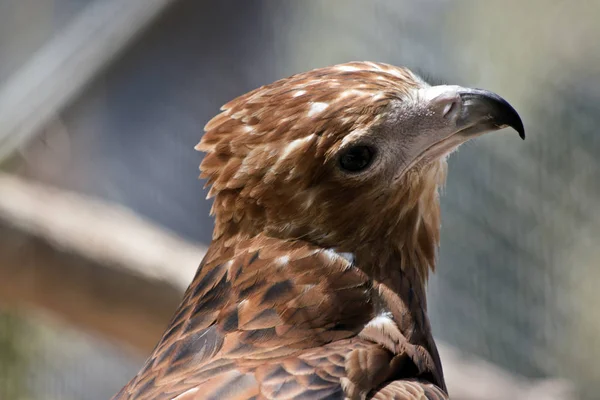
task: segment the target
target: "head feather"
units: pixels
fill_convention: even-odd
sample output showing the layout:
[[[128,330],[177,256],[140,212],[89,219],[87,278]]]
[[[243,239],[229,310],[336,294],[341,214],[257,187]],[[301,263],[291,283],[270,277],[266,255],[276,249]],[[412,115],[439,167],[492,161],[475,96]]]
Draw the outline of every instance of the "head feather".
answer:
[[[196,149],[207,153],[200,167],[202,176],[211,187],[208,197],[214,197],[212,212],[216,219],[214,238],[237,235],[251,236],[261,232],[284,238],[299,238],[348,251],[357,251],[356,247],[387,241],[394,243],[394,248],[405,254],[403,263],[421,263],[426,269],[433,267],[439,234],[439,207],[437,201],[437,187],[444,175],[444,163],[406,174],[405,182],[399,182],[394,190],[382,193],[379,186],[366,183],[356,187],[351,184],[343,188],[328,184],[330,178],[324,168],[345,140],[375,128],[384,120],[391,101],[401,101],[411,90],[425,83],[407,69],[371,62],[354,62],[320,69],[292,76],[254,90],[223,105],[222,112],[206,123],[205,134]]]

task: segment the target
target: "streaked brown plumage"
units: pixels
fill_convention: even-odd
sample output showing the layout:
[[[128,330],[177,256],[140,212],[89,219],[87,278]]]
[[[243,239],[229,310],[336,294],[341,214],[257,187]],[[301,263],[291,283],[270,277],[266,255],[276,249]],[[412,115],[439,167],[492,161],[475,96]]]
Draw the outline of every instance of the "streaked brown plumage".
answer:
[[[120,399],[412,399],[447,399],[442,369],[426,313],[425,286],[429,271],[434,268],[439,236],[438,187],[445,181],[446,155],[471,137],[509,125],[524,134],[519,117],[506,102],[493,93],[450,86],[431,87],[407,69],[367,62],[345,64],[307,72],[261,87],[230,102],[205,127],[206,132],[197,148],[208,153],[201,164],[202,177],[208,179],[214,201],[215,228],[212,244],[167,331],[138,375],[115,398]],[[344,168],[356,161],[356,153],[368,161],[357,171]]]

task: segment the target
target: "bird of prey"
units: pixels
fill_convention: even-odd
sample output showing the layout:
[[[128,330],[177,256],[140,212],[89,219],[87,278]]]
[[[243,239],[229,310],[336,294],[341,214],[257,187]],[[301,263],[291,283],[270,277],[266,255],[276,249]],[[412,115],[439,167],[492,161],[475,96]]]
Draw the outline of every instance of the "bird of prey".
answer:
[[[197,149],[207,153],[199,167],[214,199],[215,226],[212,243],[169,326],[140,372],[116,395],[115,399],[236,399],[377,399],[416,400],[448,399],[441,363],[428,321],[425,287],[430,271],[434,270],[440,230],[438,189],[445,179],[447,156],[468,139],[511,126],[524,138],[524,128],[518,113],[502,97],[488,91],[448,85],[431,86],[408,69],[375,62],[352,62],[298,74],[259,88],[228,102],[207,125]]]

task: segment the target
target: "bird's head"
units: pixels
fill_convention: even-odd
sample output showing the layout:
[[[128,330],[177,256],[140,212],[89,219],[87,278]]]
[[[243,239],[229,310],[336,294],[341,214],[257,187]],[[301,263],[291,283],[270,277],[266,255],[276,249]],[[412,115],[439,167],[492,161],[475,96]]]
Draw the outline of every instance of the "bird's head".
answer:
[[[206,132],[197,148],[207,153],[201,165],[201,175],[211,187],[209,197],[215,197],[212,213],[217,217],[214,238],[255,235],[261,233],[285,239],[300,239],[344,252],[359,252],[365,249],[377,252],[395,251],[401,253],[402,265],[416,265],[426,274],[434,264],[439,235],[438,187],[445,179],[446,157],[461,144],[484,133],[510,126],[524,136],[523,125],[517,113],[505,100],[488,91],[451,86],[431,86],[407,69],[371,62],[355,62],[315,70],[290,77],[252,91],[229,102],[205,127]]]

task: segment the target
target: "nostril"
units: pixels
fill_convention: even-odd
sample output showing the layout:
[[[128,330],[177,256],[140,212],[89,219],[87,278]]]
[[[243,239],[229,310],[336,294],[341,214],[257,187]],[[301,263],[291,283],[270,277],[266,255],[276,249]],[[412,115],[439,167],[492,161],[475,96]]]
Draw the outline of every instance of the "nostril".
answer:
[[[460,112],[461,104],[462,103],[460,97],[456,96],[451,99],[447,99],[447,101],[445,105],[444,104],[443,112],[442,114],[443,118],[450,119],[456,116]]]
[[[421,93],[420,100],[427,104],[427,108],[435,114],[439,119],[440,115],[443,119],[450,120],[454,120],[460,117],[464,104],[460,94],[461,87],[457,86],[447,86],[443,85],[441,86],[429,87],[421,89]]]
[[[445,105],[443,112],[443,117],[446,118],[451,114],[455,113],[458,107],[457,101],[452,101]]]
[[[447,90],[437,95],[437,96],[432,99],[431,103],[436,110],[436,113],[441,113],[442,118],[447,119],[453,119],[457,117],[460,113],[462,106],[462,100],[459,95],[457,90]]]

